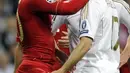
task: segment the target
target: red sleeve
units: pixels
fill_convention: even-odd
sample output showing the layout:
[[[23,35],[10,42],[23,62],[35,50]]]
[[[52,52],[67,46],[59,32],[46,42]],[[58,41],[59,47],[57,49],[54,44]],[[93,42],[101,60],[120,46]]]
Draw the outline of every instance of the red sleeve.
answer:
[[[52,2],[52,3],[48,1],[55,1],[53,0],[29,0],[32,2],[29,2],[33,5],[31,5],[32,7],[31,8],[36,11],[41,11],[45,13],[55,14],[59,14],[64,15],[73,14],[80,10],[82,7],[83,9],[83,6],[89,1],[87,0],[72,0],[67,2],[67,1],[62,0],[58,2],[59,1],[55,2]]]

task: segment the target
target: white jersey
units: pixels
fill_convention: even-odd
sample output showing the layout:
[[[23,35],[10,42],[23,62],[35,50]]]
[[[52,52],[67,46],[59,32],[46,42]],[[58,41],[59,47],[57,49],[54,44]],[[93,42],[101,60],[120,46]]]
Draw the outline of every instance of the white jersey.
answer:
[[[55,25],[60,25],[65,22],[69,23],[70,35],[70,49],[74,49],[79,42],[79,38],[78,37],[79,33],[80,33],[80,37],[86,36],[91,38],[93,39],[93,43],[91,48],[88,52],[83,58],[77,65],[76,70],[75,69],[74,73],[118,73],[118,71],[117,67],[119,66],[120,58],[120,53],[117,40],[118,42],[119,24],[121,23],[125,23],[129,30],[130,28],[130,16],[126,8],[120,3],[114,2],[114,3],[110,0],[90,0],[87,6],[82,10],[83,14],[82,14],[82,18],[80,26],[80,32],[79,31],[80,14],[82,13],[79,12],[73,15],[67,16],[57,16],[56,21],[54,23],[52,31],[54,32],[56,27],[59,27]],[[127,18],[125,17],[123,16],[127,16]],[[86,62],[87,60],[87,64]],[[61,20],[63,21],[60,21]]]

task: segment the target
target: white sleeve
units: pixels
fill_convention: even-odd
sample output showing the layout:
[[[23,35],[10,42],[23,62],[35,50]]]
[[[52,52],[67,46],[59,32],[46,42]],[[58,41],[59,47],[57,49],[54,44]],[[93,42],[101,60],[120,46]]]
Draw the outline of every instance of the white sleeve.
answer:
[[[52,27],[51,25],[52,31],[51,32],[55,35],[58,29],[58,27],[59,29],[62,24],[65,24],[65,20],[67,19],[67,16],[65,16],[57,15],[54,21],[53,22]]]
[[[122,5],[121,7],[120,14],[120,23],[125,25],[128,29],[129,35],[130,33],[130,8],[127,9],[127,8]]]
[[[100,21],[100,12],[98,3],[94,2],[89,2],[88,5],[86,5],[82,11],[81,19],[80,26],[80,37],[79,35],[80,38],[86,36],[90,38],[94,39],[94,38],[96,34],[97,29]]]

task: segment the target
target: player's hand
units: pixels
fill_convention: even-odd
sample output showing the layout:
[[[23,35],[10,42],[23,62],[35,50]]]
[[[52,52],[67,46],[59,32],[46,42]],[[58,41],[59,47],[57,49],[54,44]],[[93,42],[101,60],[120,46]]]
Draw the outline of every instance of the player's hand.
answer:
[[[129,58],[129,53],[127,53],[123,51],[121,54],[120,59],[120,63],[119,68],[122,67],[126,62],[127,64],[127,62],[130,57]]]
[[[58,44],[59,47],[64,48],[69,48],[69,43],[68,32],[63,31],[61,32],[65,35],[60,38],[62,39],[59,39],[57,44]]]

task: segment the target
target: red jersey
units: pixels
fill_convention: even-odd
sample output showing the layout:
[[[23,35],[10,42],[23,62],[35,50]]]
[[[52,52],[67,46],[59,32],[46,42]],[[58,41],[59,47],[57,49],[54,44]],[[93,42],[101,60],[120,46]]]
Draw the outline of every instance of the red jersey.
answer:
[[[20,19],[21,24],[18,24],[18,35],[17,39],[20,40],[22,37],[23,39],[21,41],[23,49],[24,58],[38,58],[44,61],[44,62],[48,62],[49,64],[53,62],[54,62],[55,55],[55,51],[54,40],[52,35],[50,25],[51,27],[51,19],[49,14],[71,14],[75,13],[83,7],[88,1],[89,0],[72,0],[68,2],[62,1],[57,2],[57,0],[21,0],[21,1],[18,7],[18,17],[19,19],[17,19],[19,23],[19,21]],[[24,34],[19,33],[22,31],[23,33]],[[22,26],[22,29],[21,28]]]

